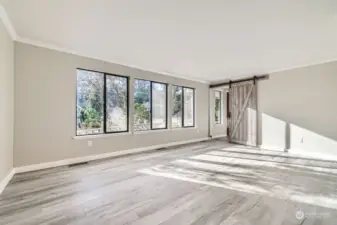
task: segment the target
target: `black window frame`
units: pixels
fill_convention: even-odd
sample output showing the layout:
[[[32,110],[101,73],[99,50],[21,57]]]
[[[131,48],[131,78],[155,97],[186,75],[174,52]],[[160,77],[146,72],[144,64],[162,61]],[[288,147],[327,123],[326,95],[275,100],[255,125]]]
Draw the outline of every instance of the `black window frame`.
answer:
[[[76,136],[82,137],[81,136],[101,135],[119,133],[128,133],[130,129],[130,120],[129,116],[130,108],[130,102],[129,98],[130,98],[129,94],[130,86],[130,77],[116,74],[109,73],[98,71],[87,69],[80,68],[76,68],[76,77],[78,70],[99,73],[103,74],[103,133],[96,133],[90,134],[78,135],[77,130],[77,103],[78,99],[77,80],[76,83],[76,132]],[[127,88],[126,92],[127,96],[127,103],[126,101],[127,109],[127,129],[124,131],[115,131],[107,132],[106,126],[107,118],[106,96],[107,96],[106,80],[107,76],[111,76],[118,77],[126,78],[127,84]]]
[[[217,98],[215,93],[217,93],[218,91],[219,95],[220,106],[219,113],[220,111],[219,118],[220,116],[219,120],[220,118],[219,122],[215,121],[215,119],[214,117],[215,124],[222,124],[222,92],[217,90],[215,90],[214,93],[214,105],[215,103],[214,108],[215,111],[216,109],[216,100]]]
[[[150,129],[148,130],[139,130],[135,131],[135,129],[134,132],[144,132],[154,130],[164,130],[168,129],[168,83],[160,82],[144,79],[138,78],[134,78],[134,82],[136,80],[140,80],[150,82],[150,113]],[[153,128],[153,106],[152,102],[153,88],[153,83],[162,84],[166,86],[166,97],[165,101],[167,102],[165,104],[166,108],[166,113],[165,128]],[[133,110],[134,108],[134,101],[133,103]],[[133,123],[133,127],[134,129],[134,124]],[[134,93],[133,94],[134,96]]]
[[[179,85],[174,85],[174,84],[171,86],[181,87],[182,89],[182,120],[181,122],[182,126],[177,128],[173,128],[173,129],[186,128],[190,128],[195,127],[195,101],[196,103],[195,96],[195,88]],[[185,126],[184,115],[185,106],[184,91],[185,89],[189,89],[193,90],[193,125],[191,126]],[[173,116],[172,114],[171,117]]]

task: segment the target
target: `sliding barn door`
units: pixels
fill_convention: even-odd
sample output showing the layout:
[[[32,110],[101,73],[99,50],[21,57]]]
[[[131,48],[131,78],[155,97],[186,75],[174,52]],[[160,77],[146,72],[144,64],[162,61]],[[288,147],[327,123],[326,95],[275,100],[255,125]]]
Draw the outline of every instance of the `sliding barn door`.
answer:
[[[257,145],[257,111],[256,113],[257,105],[257,93],[256,86],[253,81],[252,82],[248,82],[232,84],[229,90],[229,108],[230,112],[229,117],[229,141],[235,143],[246,145],[255,146]]]

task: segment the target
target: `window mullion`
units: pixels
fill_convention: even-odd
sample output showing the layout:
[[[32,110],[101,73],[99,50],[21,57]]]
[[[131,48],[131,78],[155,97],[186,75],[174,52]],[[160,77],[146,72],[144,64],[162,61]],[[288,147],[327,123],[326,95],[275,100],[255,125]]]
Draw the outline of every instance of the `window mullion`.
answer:
[[[107,109],[106,98],[107,94],[106,81],[107,76],[104,72],[103,90],[103,108],[104,106],[103,115],[103,129],[104,133],[107,133],[106,128],[106,119],[107,111],[106,113]]]
[[[195,127],[195,116],[196,112],[195,107],[196,100],[195,95],[195,90],[193,87],[192,91],[193,89],[193,103],[192,101],[193,107],[193,127]]]
[[[166,107],[165,111],[166,115],[166,128],[164,129],[168,129],[168,113],[169,115],[168,111],[169,113],[168,108],[168,96],[169,92],[168,91],[169,86],[170,85],[166,84]]]
[[[220,92],[220,108],[219,106],[220,111],[219,115],[220,119],[220,124],[222,124],[222,92]]]
[[[182,127],[185,127],[184,120],[184,105],[185,107],[184,100],[184,87],[182,87]]]
[[[153,89],[152,91],[153,86],[153,82],[151,80],[150,83],[150,130],[154,129],[153,128],[153,112],[152,114],[153,110],[153,95],[152,97],[153,93]]]

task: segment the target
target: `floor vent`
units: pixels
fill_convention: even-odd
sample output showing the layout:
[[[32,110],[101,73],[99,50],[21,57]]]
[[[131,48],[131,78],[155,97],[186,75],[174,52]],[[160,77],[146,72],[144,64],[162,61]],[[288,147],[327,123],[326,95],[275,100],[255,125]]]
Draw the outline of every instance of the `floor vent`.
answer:
[[[80,163],[71,164],[67,167],[75,167],[85,165],[89,163],[87,162],[82,162]]]

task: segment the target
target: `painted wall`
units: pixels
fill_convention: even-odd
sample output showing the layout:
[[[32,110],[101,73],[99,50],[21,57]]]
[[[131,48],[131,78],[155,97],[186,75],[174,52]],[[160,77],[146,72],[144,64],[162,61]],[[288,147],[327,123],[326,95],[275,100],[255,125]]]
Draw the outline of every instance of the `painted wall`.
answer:
[[[208,124],[209,112],[208,85],[202,83],[171,77],[96,60],[55,51],[16,42],[15,47],[16,78],[15,83],[15,129],[14,162],[15,166],[21,166],[85,156],[143,147],[167,143],[208,137]],[[102,138],[73,140],[76,130],[76,68],[83,68],[115,74],[130,76],[132,85],[134,78],[139,78],[196,88],[196,127],[172,130],[145,132],[137,134],[117,134],[113,136],[106,136]],[[88,140],[93,140],[93,147],[88,147]],[[129,103],[133,102],[133,95],[131,94]],[[133,84],[129,89],[133,94]],[[169,116],[171,111],[171,106],[169,101]],[[168,93],[172,93],[170,89]]]
[[[210,124],[210,135],[214,137],[221,136],[225,136],[227,131],[227,117],[226,119],[227,111],[226,104],[227,99],[226,94],[227,89],[210,89],[210,120],[209,118]],[[216,124],[215,121],[215,91],[221,91],[221,101],[222,99],[221,108],[221,122],[220,124]]]
[[[14,44],[11,38],[7,32],[0,17],[0,105],[1,103],[0,110],[0,170],[0,182],[9,174],[13,167],[13,144],[14,104]]]
[[[259,138],[260,144],[267,147],[281,150],[288,149],[293,152],[300,152],[312,155],[337,155],[337,62],[323,64],[271,74],[270,79],[259,82],[259,88],[258,93],[260,117],[259,122],[260,127]]]

